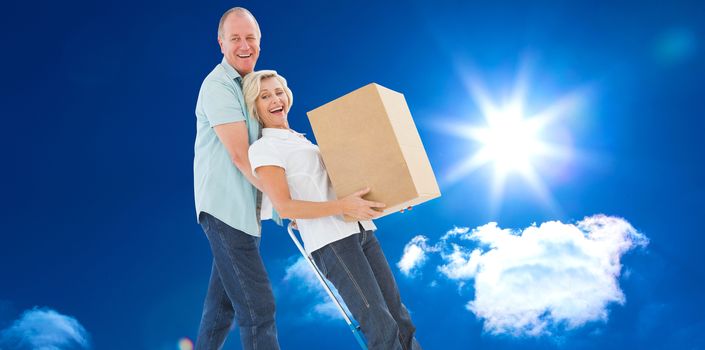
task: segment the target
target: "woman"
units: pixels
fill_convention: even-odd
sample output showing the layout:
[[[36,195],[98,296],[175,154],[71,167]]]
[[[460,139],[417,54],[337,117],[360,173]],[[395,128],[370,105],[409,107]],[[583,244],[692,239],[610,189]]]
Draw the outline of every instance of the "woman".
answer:
[[[293,102],[293,97],[285,79],[273,71],[259,71],[248,74],[243,80],[243,91],[249,113],[263,125],[262,137],[249,147],[249,157],[254,175],[260,179],[264,190],[280,217],[296,220],[306,251],[311,254],[319,268],[337,289],[360,326],[367,339],[369,349],[422,349],[414,337],[415,328],[405,307],[401,302],[397,286],[388,263],[374,234],[375,226],[370,220],[380,214],[375,208],[381,208],[385,205],[360,198],[370,191],[369,187],[342,199],[336,199],[320,155],[319,149],[302,135],[289,128],[287,116]],[[342,218],[343,213],[361,220],[357,222],[345,222]]]

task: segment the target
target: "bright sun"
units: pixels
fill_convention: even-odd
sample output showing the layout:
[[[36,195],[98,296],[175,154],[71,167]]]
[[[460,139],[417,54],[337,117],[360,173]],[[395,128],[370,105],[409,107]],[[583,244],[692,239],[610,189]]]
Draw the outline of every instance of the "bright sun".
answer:
[[[506,181],[510,176],[519,175],[525,180],[545,204],[552,207],[553,203],[551,196],[539,175],[536,164],[539,160],[550,165],[552,160],[557,165],[571,155],[571,150],[568,146],[548,143],[541,137],[551,132],[551,127],[559,118],[572,114],[582,103],[583,97],[579,92],[564,96],[538,113],[526,116],[524,110],[526,90],[526,81],[520,74],[512,96],[508,103],[501,105],[492,101],[476,79],[467,79],[471,97],[480,110],[484,123],[471,125],[464,122],[441,122],[441,128],[447,133],[456,135],[475,143],[475,151],[454,165],[444,178],[446,184],[453,184],[479,168],[489,165],[493,167],[494,172],[492,184],[492,206],[496,207],[503,194]]]
[[[521,112],[510,106],[493,115],[487,115],[488,126],[477,129],[471,137],[483,145],[479,152],[493,162],[497,172],[503,175],[516,171],[524,174],[531,169],[531,158],[539,154],[542,147],[539,138],[538,131],[529,121],[525,120]]]

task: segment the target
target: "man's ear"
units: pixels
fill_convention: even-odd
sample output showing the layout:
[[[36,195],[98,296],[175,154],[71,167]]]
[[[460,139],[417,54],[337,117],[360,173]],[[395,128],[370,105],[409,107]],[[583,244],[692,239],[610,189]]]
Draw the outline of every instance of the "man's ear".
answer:
[[[225,54],[223,48],[223,44],[222,40],[220,36],[219,35],[217,39],[218,43],[218,44],[220,48],[221,53],[224,54]]]

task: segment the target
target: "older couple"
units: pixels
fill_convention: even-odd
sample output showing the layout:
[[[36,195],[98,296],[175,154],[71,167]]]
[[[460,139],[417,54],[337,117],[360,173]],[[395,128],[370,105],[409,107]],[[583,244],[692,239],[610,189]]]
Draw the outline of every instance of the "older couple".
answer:
[[[335,198],[317,147],[300,134],[289,128],[287,116],[294,99],[285,79],[273,71],[253,72],[258,58],[261,33],[255,17],[244,8],[236,7],[225,12],[218,26],[218,41],[224,58],[205,79],[200,90],[196,108],[197,124],[194,165],[195,196],[197,217],[207,237],[214,257],[210,280],[196,345],[196,350],[221,348],[235,319],[239,328],[243,349],[279,349],[275,319],[275,308],[271,285],[259,253],[261,191],[267,194],[280,216],[296,220],[306,249],[326,276],[336,287],[366,336],[369,349],[421,349],[414,337],[415,328],[400,298],[395,280],[374,234],[375,226],[370,220],[378,214],[374,209],[384,205],[360,198],[370,189],[363,190],[342,199]],[[347,223],[342,220],[343,213],[356,218],[359,222]]]

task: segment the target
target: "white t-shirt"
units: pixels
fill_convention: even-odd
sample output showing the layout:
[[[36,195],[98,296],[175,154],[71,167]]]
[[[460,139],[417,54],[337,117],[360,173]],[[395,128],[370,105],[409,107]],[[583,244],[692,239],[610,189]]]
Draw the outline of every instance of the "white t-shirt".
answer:
[[[336,198],[322,160],[318,146],[313,144],[301,134],[289,129],[263,128],[262,137],[251,145],[249,149],[249,158],[254,176],[256,168],[263,166],[277,166],[284,169],[292,199],[317,202],[335,200]],[[296,220],[306,251],[310,253],[328,244],[339,240],[359,232],[358,222],[345,222],[341,215],[309,219],[300,219]],[[372,221],[360,221],[365,230],[377,230]]]

